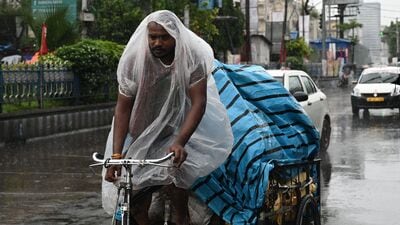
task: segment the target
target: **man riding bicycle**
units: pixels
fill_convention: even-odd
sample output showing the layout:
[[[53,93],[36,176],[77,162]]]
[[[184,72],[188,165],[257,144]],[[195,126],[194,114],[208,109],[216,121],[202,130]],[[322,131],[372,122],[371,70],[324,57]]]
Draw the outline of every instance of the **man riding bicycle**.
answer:
[[[169,169],[158,167],[133,167],[133,189],[138,190],[147,186],[162,185],[170,186],[172,205],[176,212],[176,224],[188,224],[189,220],[187,207],[188,195],[187,190],[197,178],[208,174],[224,162],[230,152],[233,140],[232,132],[225,108],[220,101],[218,92],[211,74],[213,67],[213,51],[207,43],[185,27],[176,15],[169,11],[164,10],[152,13],[143,20],[132,36],[125,49],[119,63],[117,72],[119,87],[119,93],[112,128],[107,143],[105,156],[115,159],[124,158],[144,159],[159,158],[163,156],[168,152],[174,152],[175,156],[174,161],[176,167]],[[151,203],[151,194],[149,194],[138,203],[143,210],[134,212],[134,217],[138,224],[149,224],[148,210]],[[121,174],[121,168],[117,166],[110,166],[105,173],[105,180],[109,182],[115,182]],[[114,187],[103,183],[103,196]],[[103,205],[108,203],[103,200]]]

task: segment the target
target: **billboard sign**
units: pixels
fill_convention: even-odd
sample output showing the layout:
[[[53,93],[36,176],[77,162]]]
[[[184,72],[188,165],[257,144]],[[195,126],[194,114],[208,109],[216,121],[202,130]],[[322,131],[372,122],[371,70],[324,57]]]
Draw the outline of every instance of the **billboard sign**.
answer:
[[[32,12],[34,16],[38,13],[45,13],[55,8],[61,7],[65,7],[67,8],[67,12],[66,19],[71,23],[75,23],[77,19],[77,1],[75,0],[32,0]]]
[[[359,4],[360,2],[360,0],[326,0],[326,4],[329,5],[333,5],[348,4]]]

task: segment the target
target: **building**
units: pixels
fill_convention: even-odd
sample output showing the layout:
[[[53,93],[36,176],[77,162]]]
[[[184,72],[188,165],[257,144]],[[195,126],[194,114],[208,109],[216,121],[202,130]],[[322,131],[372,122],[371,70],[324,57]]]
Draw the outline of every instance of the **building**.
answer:
[[[249,0],[251,42],[252,58],[252,62],[265,65],[271,61],[278,62],[280,57],[282,38],[283,38],[287,41],[293,39],[304,36],[307,44],[309,40],[317,39],[320,34],[318,27],[318,18],[314,18],[311,16],[302,17],[302,0],[288,0],[286,16],[286,24],[285,35],[283,36],[283,26],[285,18],[285,0]],[[245,0],[240,0],[242,11],[245,15],[246,9]]]
[[[381,39],[380,35],[381,25],[381,4],[377,2],[375,3],[362,3],[359,7],[359,13],[357,16],[357,22],[363,24],[362,28],[359,28],[358,32],[358,36],[360,43],[368,48],[372,62],[372,63],[376,64],[380,64],[382,55],[381,53],[382,49]]]
[[[267,8],[269,0],[249,0],[249,5],[247,6],[249,11],[249,17],[250,45],[251,63],[255,64],[264,65],[268,65],[270,62],[270,56],[272,47],[272,43],[269,39],[266,32],[268,15],[268,8]],[[241,0],[240,5],[243,13],[246,15],[246,0]]]

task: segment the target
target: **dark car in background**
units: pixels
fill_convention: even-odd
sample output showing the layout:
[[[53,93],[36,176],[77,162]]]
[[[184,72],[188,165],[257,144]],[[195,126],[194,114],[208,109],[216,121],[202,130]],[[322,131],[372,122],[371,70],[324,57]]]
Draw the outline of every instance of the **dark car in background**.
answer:
[[[18,52],[14,45],[12,43],[8,42],[0,42],[0,59],[6,56],[17,54],[18,54]]]

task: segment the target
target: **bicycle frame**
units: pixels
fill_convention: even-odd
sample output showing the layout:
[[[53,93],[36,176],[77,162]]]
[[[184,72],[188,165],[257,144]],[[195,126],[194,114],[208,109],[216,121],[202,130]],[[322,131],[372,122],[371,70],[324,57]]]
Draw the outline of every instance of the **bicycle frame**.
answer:
[[[106,168],[112,165],[119,165],[125,168],[126,173],[122,182],[119,182],[117,195],[118,196],[112,220],[112,225],[116,224],[116,220],[115,215],[118,209],[121,209],[121,225],[129,225],[131,221],[130,220],[130,209],[132,186],[132,165],[144,166],[149,165],[164,167],[169,167],[172,165],[166,165],[162,163],[170,159],[174,156],[174,153],[170,153],[164,157],[157,159],[148,159],[144,160],[132,159],[113,159],[109,158],[104,160],[102,155],[96,152],[94,152],[92,157],[95,162],[98,162],[89,166],[91,167],[98,166],[103,166]],[[119,203],[120,194],[121,190],[124,190],[123,197],[123,202]]]

